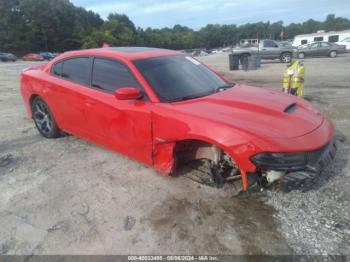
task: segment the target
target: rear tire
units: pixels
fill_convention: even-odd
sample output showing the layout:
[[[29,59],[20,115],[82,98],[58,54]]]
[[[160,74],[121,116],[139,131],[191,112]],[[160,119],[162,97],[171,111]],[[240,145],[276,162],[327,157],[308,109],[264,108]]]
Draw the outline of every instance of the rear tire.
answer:
[[[60,136],[60,131],[58,127],[51,111],[49,107],[45,101],[42,98],[38,96],[39,97],[35,97],[31,104],[32,116],[32,117],[37,128],[41,135],[42,135],[47,138],[56,138]]]
[[[305,53],[299,53],[298,56],[299,59],[304,59],[305,57]]]
[[[289,53],[283,53],[282,55],[281,53],[280,62],[285,63],[290,63],[292,59],[292,55]]]
[[[329,53],[329,57],[334,58],[337,56],[337,52],[336,51],[332,51]]]

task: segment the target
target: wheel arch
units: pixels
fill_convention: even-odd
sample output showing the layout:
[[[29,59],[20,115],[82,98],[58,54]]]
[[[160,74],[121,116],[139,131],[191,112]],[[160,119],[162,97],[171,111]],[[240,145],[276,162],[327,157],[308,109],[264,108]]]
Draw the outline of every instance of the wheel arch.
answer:
[[[200,159],[204,158],[209,160],[216,161],[217,161],[219,156],[217,155],[220,151],[224,153],[228,154],[227,150],[225,150],[222,146],[215,142],[204,139],[199,139],[187,138],[189,139],[184,139],[176,141],[175,143],[174,150],[173,155],[174,153],[175,160],[178,156],[176,155],[183,153],[183,149],[188,146],[192,147],[188,150],[195,154],[188,156],[193,158],[190,160]],[[184,157],[183,154],[182,157]]]
[[[32,93],[29,98],[29,113],[31,118],[33,117],[32,114],[32,104],[35,98],[40,96],[40,95],[36,93]]]
[[[31,118],[33,118],[32,111],[32,104],[35,98],[39,97],[48,105],[49,109],[55,120],[56,124],[59,127],[57,128],[61,128],[61,126],[57,117],[57,115],[56,113],[50,105],[47,100],[46,98],[41,95],[37,93],[32,93],[29,98],[29,116]]]
[[[331,50],[328,52],[328,56],[331,57],[331,53],[334,52],[335,52],[335,56],[339,55],[338,54],[337,50]]]
[[[290,54],[291,56],[292,52],[290,51],[282,51],[281,53],[281,57],[283,54]]]
[[[173,152],[173,170],[176,174],[177,169],[181,168],[181,164],[185,164],[187,159],[188,162],[194,160],[205,159],[210,160],[216,165],[223,161],[229,157],[231,160],[240,171],[242,181],[242,185],[245,191],[248,187],[247,174],[237,157],[233,153],[228,147],[218,142],[211,139],[205,138],[188,138],[176,141]],[[186,151],[186,146],[189,147],[189,151]],[[179,159],[180,156],[183,159]]]
[[[212,158],[216,158],[215,151],[219,150],[231,157],[234,162],[241,168],[236,156],[232,154],[230,148],[219,142],[209,138],[200,136],[187,136],[173,141],[158,143],[154,143],[153,164],[156,170],[166,176],[171,175],[176,175],[177,154],[181,151],[181,147],[186,146],[190,144],[194,145],[194,151],[201,147],[201,151],[195,157],[205,156],[209,156]],[[193,158],[196,159],[201,159],[199,158]],[[205,149],[203,148],[208,147]]]

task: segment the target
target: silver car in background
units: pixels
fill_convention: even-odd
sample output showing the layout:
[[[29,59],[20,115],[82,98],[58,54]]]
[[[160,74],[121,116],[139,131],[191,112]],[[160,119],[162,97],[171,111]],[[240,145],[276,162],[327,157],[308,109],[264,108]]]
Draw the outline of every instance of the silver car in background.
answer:
[[[326,42],[311,42],[313,43],[306,44],[299,46],[297,50],[297,54],[298,58],[302,59],[306,57],[307,57],[328,56],[333,58],[337,56],[337,55],[341,53],[345,53],[345,46],[343,45],[338,45],[334,43]]]

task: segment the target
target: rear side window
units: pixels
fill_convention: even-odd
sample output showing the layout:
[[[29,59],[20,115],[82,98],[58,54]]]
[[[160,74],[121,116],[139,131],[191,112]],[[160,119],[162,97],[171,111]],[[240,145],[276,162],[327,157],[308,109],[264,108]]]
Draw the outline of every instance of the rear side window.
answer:
[[[321,47],[329,47],[330,45],[330,44],[326,42],[322,42],[321,45]]]
[[[60,63],[56,63],[53,68],[52,70],[52,74],[56,76],[61,76],[62,74],[62,70],[63,62],[58,62]]]
[[[329,42],[338,42],[339,40],[339,35],[331,35],[333,36],[329,36],[328,41]]]
[[[307,44],[308,41],[306,40],[301,40],[301,44],[304,45],[302,44]]]
[[[63,63],[62,72],[61,77],[62,77],[73,82],[85,85],[90,85],[91,65],[91,59],[87,57],[82,57],[80,58],[75,58],[64,60]]]
[[[140,88],[139,84],[133,75],[130,71],[127,66],[117,61],[100,58],[95,58],[94,60],[92,78],[92,87],[100,89],[110,93],[114,92],[117,89],[121,87],[133,87]]]

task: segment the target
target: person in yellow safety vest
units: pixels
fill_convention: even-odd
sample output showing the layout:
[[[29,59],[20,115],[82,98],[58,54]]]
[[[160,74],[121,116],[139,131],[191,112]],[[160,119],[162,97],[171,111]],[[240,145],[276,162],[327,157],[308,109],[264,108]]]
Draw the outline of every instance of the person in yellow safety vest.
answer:
[[[298,96],[302,97],[303,95],[304,84],[305,70],[303,63],[297,60],[296,60],[290,64],[287,68],[284,73],[283,84],[283,92],[285,93],[289,93]]]

